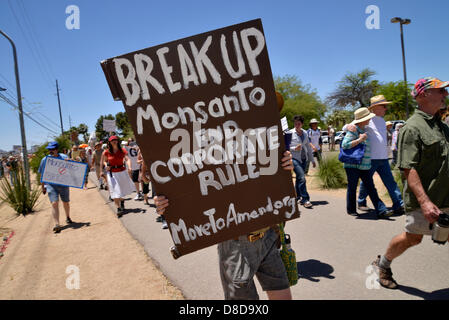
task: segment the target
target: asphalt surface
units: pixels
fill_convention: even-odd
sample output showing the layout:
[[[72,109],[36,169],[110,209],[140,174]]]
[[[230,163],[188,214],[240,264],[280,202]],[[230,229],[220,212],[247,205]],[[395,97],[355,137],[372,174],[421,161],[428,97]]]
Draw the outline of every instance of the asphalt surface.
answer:
[[[408,250],[393,262],[392,269],[394,277],[401,286],[396,291],[376,287],[375,275],[370,267],[370,263],[380,254],[384,253],[391,238],[403,231],[405,216],[391,217],[387,220],[378,220],[374,214],[367,213],[356,218],[345,214],[345,197],[328,192],[311,192],[311,200],[314,205],[313,209],[301,208],[301,218],[289,222],[285,231],[291,235],[292,247],[296,252],[300,277],[298,284],[292,287],[293,298],[301,300],[314,299],[340,299],[344,300],[365,299],[449,299],[449,245],[440,246],[432,242],[431,238],[425,236],[421,244]],[[213,246],[187,255],[174,260],[169,250],[173,243],[168,230],[161,230],[162,224],[155,221],[157,215],[154,208],[134,199],[134,192],[125,202],[126,214],[119,219],[134,238],[141,243],[148,255],[174,285],[181,289],[187,299],[223,299],[223,293],[219,274],[217,248]],[[108,192],[100,191],[105,199],[105,204],[109,204],[115,214],[114,204],[108,201]],[[256,281],[261,300],[267,298]],[[95,173],[90,172],[90,181],[96,181]]]

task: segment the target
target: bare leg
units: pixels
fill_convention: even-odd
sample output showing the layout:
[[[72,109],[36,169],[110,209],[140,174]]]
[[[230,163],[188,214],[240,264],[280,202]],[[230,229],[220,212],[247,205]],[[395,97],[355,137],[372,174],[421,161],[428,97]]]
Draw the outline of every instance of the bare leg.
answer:
[[[63,202],[62,201],[65,212],[67,218],[70,218],[70,203],[68,202]]]
[[[394,259],[399,256],[412,246],[418,245],[422,241],[423,235],[407,233],[408,232],[404,232],[397,236],[392,239],[384,256],[390,261]]]
[[[290,288],[286,288],[288,289],[270,291],[266,291],[267,295],[269,300],[292,300],[292,297]]]
[[[122,199],[118,198],[114,198],[116,199],[113,199],[116,207],[119,208],[120,207],[120,203]]]
[[[52,213],[55,224],[55,225],[59,225],[59,201],[56,201],[51,203],[52,205]]]

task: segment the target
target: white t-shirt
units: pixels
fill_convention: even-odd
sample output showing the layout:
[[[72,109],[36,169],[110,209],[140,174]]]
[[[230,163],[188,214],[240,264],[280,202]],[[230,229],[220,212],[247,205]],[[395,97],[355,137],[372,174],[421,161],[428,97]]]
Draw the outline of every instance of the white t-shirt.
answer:
[[[388,154],[387,135],[386,122],[382,117],[376,116],[370,120],[369,124],[365,127],[370,143],[371,155],[371,159],[377,160],[381,160],[388,159]]]
[[[140,165],[137,162],[138,151],[138,147],[136,146],[131,147],[127,146],[124,148],[126,149],[128,153],[128,157],[130,158],[131,164],[131,170],[138,170],[140,169]]]

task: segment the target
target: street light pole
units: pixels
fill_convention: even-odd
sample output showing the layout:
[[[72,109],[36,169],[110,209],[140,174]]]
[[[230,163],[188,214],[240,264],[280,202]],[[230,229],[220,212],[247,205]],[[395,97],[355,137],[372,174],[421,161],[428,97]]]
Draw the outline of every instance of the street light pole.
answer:
[[[406,24],[410,24],[411,20],[409,19],[402,19],[398,17],[396,17],[391,19],[392,24],[393,23],[400,23],[400,27],[401,45],[402,51],[403,69],[404,79],[405,89],[406,119],[410,118],[409,117],[409,113],[408,96],[409,92],[408,91],[408,86],[406,70],[405,53],[404,43],[403,30],[403,25]]]
[[[13,50],[14,64],[16,83],[17,96],[19,112],[19,116],[21,135],[22,147],[23,159],[23,163],[28,190],[30,190],[30,177],[27,148],[25,131],[24,124],[23,112],[22,103],[22,99],[20,85],[18,65],[16,48],[14,43],[11,38],[7,35],[0,29],[0,34],[2,34],[11,44]]]

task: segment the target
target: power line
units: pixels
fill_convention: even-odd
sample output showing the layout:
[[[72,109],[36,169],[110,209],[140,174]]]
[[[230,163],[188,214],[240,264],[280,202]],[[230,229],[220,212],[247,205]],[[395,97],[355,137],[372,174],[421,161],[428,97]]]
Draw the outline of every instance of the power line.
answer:
[[[19,27],[27,45],[30,50],[33,57],[39,69],[42,76],[42,78],[46,80],[46,84],[53,90],[52,86],[49,84],[53,82],[51,81],[51,77],[46,69],[45,69],[43,64],[41,60],[37,56],[37,54],[39,54],[38,50],[34,48],[33,47],[30,43],[29,39],[21,24],[19,19],[17,16],[12,4],[10,0],[8,0],[8,4]]]
[[[24,115],[28,117],[31,120],[40,126],[49,131],[57,135],[58,133],[47,127],[43,125],[43,124],[36,120],[28,114],[29,113],[24,112]],[[9,98],[0,93],[0,97],[7,103],[11,105],[16,111],[18,108]]]
[[[45,115],[39,111],[35,110],[33,110],[32,113],[36,114],[36,113],[41,115],[44,118],[50,122],[50,123],[58,128],[58,130],[60,129],[60,125],[59,125],[50,118]],[[33,108],[32,103],[28,101],[29,100],[24,97],[22,97],[22,101],[26,103],[30,108]],[[17,98],[12,94],[8,90],[3,93],[7,94],[12,100],[17,100]],[[11,89],[7,86],[3,85],[1,85],[7,89]],[[24,110],[27,111],[29,113],[31,113],[32,112],[28,110]],[[3,79],[4,77],[0,74],[0,75]]]
[[[22,0],[17,0],[21,9],[23,12],[26,19],[24,20],[29,23],[28,24],[30,28],[32,36],[33,35],[35,36],[31,38],[35,41],[36,45],[37,44],[36,48],[40,49],[40,51],[48,68],[49,72],[52,77],[52,78],[56,78],[53,71],[52,67],[46,54],[45,48],[42,45],[40,41],[39,35],[35,31],[34,25],[31,20],[24,5]]]

